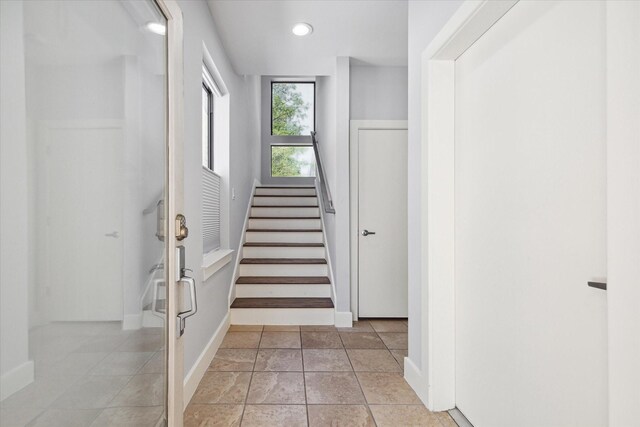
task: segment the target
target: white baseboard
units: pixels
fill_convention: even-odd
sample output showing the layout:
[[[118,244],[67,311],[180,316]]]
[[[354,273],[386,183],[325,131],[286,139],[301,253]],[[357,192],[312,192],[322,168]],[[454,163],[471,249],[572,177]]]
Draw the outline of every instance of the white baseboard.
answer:
[[[192,368],[189,371],[185,377],[184,382],[183,402],[185,410],[189,403],[222,342],[227,331],[230,325],[230,316],[228,311],[224,318]]]
[[[0,401],[3,400],[28,385],[34,381],[34,361],[29,360],[6,373],[1,376],[0,381]]]
[[[143,316],[141,312],[140,314],[126,315],[123,316],[122,329],[125,330],[136,330],[141,328],[143,324]]]
[[[454,419],[455,423],[460,427],[474,427],[470,422],[458,408],[454,408],[448,411],[450,416]]]
[[[428,384],[426,379],[423,375],[421,370],[406,356],[404,359],[404,377],[407,382],[412,388],[427,408],[429,408],[428,399]]]
[[[338,327],[352,327],[353,325],[353,317],[352,312],[340,312],[336,311],[335,314],[335,326]]]

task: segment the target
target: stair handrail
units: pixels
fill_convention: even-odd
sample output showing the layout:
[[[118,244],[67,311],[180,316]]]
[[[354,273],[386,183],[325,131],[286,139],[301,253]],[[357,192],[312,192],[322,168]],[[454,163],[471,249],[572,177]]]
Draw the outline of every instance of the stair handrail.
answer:
[[[335,211],[331,195],[326,178],[319,151],[317,138],[316,137],[316,132],[312,130],[311,134],[312,144],[314,150],[316,162],[317,178],[319,180],[324,209],[326,213],[335,214]]]

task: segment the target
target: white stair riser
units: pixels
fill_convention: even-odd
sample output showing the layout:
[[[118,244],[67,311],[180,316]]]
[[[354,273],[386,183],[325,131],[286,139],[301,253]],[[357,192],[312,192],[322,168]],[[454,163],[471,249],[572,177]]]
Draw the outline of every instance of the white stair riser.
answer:
[[[299,195],[301,196],[316,195],[315,188],[297,188],[293,187],[289,188],[265,188],[257,187],[255,194],[258,195]]]
[[[253,202],[253,206],[318,206],[318,201],[316,197],[254,197]]]
[[[320,219],[249,219],[249,228],[252,229],[321,229],[321,223]]]
[[[328,271],[326,264],[268,264],[240,264],[239,273],[240,276],[319,276],[328,276]]]
[[[298,208],[285,208],[263,207],[251,207],[251,216],[256,217],[300,217],[319,216],[320,214],[318,207]]]
[[[246,242],[272,242],[301,243],[322,243],[323,237],[322,232],[256,232],[246,231]]]
[[[326,298],[331,297],[331,290],[330,285],[236,285],[236,297],[240,298],[279,297],[321,297]]]
[[[244,309],[232,308],[230,311],[230,323],[236,325],[253,325],[257,324],[278,325],[334,325],[334,308],[312,309],[289,308],[277,309],[272,309],[256,308]]]
[[[243,247],[243,257],[248,258],[325,258],[325,251],[324,247]]]

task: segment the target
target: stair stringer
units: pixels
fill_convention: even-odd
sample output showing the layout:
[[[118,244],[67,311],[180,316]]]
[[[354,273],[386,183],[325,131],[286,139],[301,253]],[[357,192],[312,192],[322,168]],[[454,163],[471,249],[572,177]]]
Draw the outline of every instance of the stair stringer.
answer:
[[[244,245],[246,242],[246,231],[248,227],[254,195],[256,191],[256,188],[262,185],[256,178],[254,181],[248,203],[244,222],[241,237],[238,244],[238,249],[236,253],[235,265],[231,279],[231,283],[228,295],[228,306],[229,308],[236,297],[236,282],[239,276],[240,262],[244,256],[243,251]]]
[[[339,327],[352,327],[352,322],[353,318],[351,312],[344,313],[338,312],[337,297],[334,271],[332,265],[332,260],[329,251],[329,245],[326,230],[324,202],[322,200],[320,184],[317,178],[315,182],[316,193],[317,195],[321,221],[321,225],[325,252],[325,258],[327,262],[329,278],[331,285],[331,296],[334,306],[334,324]]]

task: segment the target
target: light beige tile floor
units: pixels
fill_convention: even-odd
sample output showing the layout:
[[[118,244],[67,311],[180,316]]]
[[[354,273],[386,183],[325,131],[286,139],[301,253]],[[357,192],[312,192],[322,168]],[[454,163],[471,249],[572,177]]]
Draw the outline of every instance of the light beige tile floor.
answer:
[[[407,354],[407,322],[400,320],[373,320],[356,322],[353,328],[337,328],[330,326],[231,326],[222,344],[185,412],[185,427],[216,426],[284,426],[288,427],[299,426],[321,427],[326,426],[395,426],[456,427],[455,421],[446,413],[431,413],[421,402],[403,378],[403,361]]]
[[[403,360],[407,353],[407,326],[405,321],[378,320],[357,322],[351,329],[328,326],[232,326],[226,336],[185,413],[185,426],[405,426],[455,427],[454,421],[445,413],[430,413],[420,402],[402,377]],[[32,330],[30,334],[30,357],[36,364],[35,382],[0,403],[0,426],[5,427],[44,426],[51,427],[112,426],[153,427],[162,413],[163,359],[161,331],[153,328],[134,331],[123,331],[119,322],[88,322],[84,323],[55,323]]]

